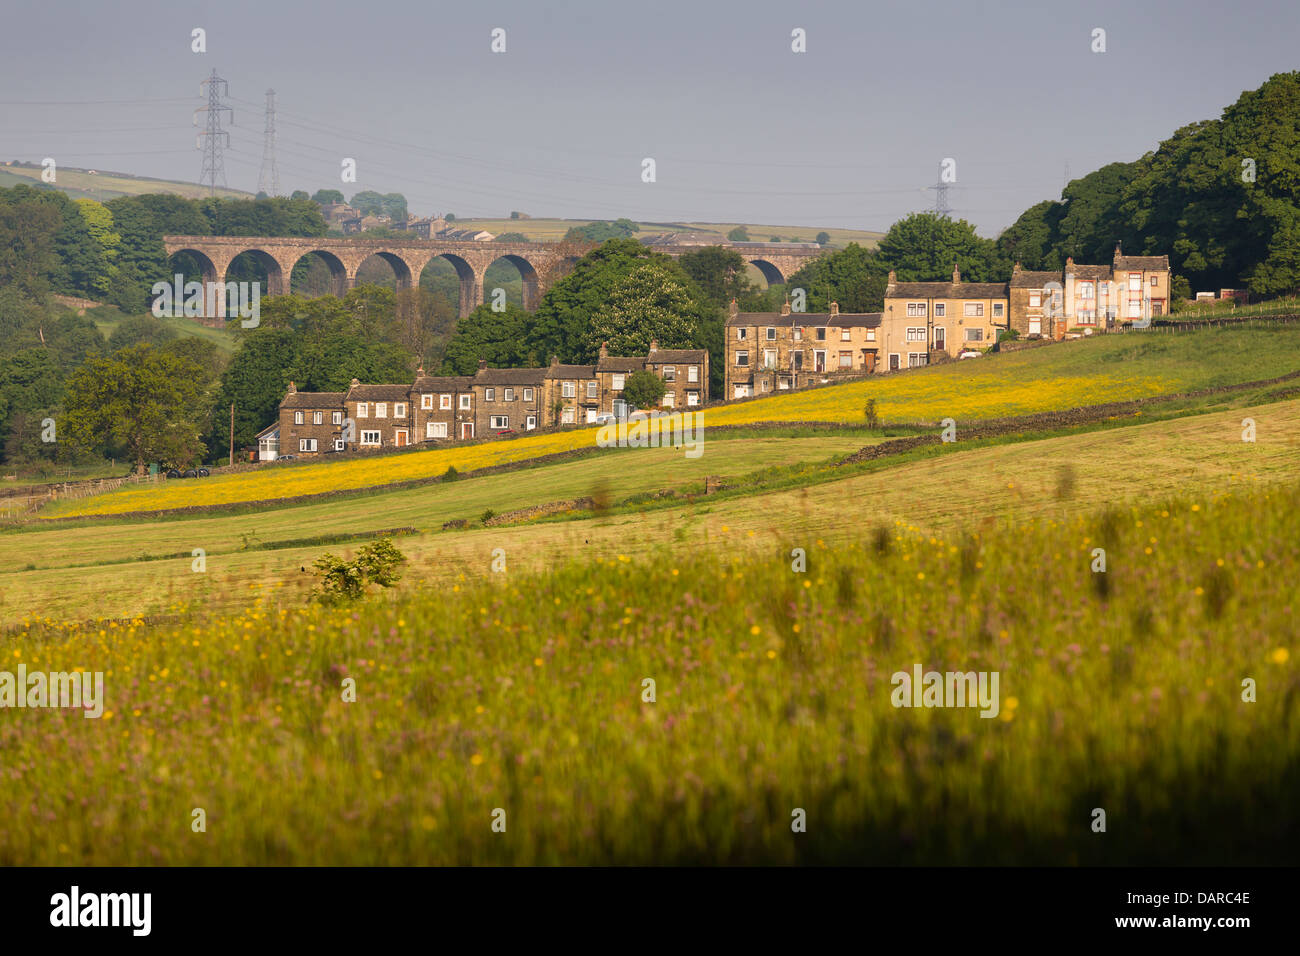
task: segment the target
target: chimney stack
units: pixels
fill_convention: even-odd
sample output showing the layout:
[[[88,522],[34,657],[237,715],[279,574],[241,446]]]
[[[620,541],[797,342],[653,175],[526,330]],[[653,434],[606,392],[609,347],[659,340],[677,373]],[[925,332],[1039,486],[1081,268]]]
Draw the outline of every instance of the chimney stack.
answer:
[[[291,380],[288,386],[288,393],[292,394],[296,393],[296,388],[295,383]]]
[[[779,313],[783,316],[791,314],[791,307],[790,303],[788,299],[782,304],[781,313]]]
[[[887,288],[891,288],[896,285],[897,282],[896,271],[892,269],[888,272]]]
[[[360,384],[359,380],[355,376],[351,381],[351,387],[358,387]]]
[[[952,276],[952,283],[955,285],[959,284],[961,280],[958,264],[954,262],[954,266]]]
[[[733,297],[729,304],[728,310],[729,312],[729,316],[734,317],[739,314],[738,301]]]
[[[831,316],[839,316],[839,309],[837,301],[832,301],[829,307]]]
[[[550,367],[557,367],[560,363],[558,355],[552,355],[550,361]]]
[[[486,361],[480,358],[478,362],[478,369],[480,372],[487,369],[487,365]]]
[[[656,339],[652,339],[649,346],[649,353],[653,354],[658,351],[658,344]]]
[[[602,361],[608,357],[608,343],[603,341],[599,350],[599,357]]]

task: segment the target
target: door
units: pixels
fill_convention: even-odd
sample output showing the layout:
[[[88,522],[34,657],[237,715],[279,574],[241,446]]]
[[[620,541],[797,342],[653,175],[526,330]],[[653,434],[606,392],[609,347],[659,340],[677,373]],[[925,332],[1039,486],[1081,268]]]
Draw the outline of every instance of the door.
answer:
[[[945,330],[943,327],[936,327],[934,330],[934,350],[939,351],[946,351]]]
[[[889,358],[889,371],[896,371],[900,369],[900,355],[897,353],[890,353]]]
[[[408,433],[406,430],[397,430],[395,433],[395,443],[396,447],[404,447],[409,444]]]
[[[474,425],[470,422],[464,422],[461,426],[461,439],[472,439],[474,436]]]

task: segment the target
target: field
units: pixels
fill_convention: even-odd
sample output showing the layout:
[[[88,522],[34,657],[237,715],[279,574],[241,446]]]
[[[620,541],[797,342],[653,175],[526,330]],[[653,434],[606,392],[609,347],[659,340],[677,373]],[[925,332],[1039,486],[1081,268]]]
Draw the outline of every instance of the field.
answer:
[[[96,172],[68,167],[57,167],[54,185],[73,199],[88,198],[103,202],[120,196],[165,193],[192,199],[206,198],[209,194],[208,187],[193,183],[143,178],[105,172]],[[0,166],[0,187],[10,187],[21,184],[41,183],[42,167]],[[253,198],[250,193],[218,187],[215,194],[223,198]]]
[[[765,242],[778,235],[784,241],[814,242],[820,232],[825,231],[830,237],[830,245],[839,248],[853,242],[872,248],[883,234],[879,232],[815,226],[763,225],[732,223],[708,223],[696,222],[662,223],[640,222],[637,237],[672,232],[715,233],[719,242],[726,242],[727,233],[738,226],[744,225],[750,236],[750,241]],[[570,228],[585,225],[598,219],[564,219],[536,218],[524,220],[500,219],[458,219],[452,225],[459,227],[481,229],[497,234],[517,232],[534,241],[555,241],[561,239]]]
[[[98,721],[67,710],[0,710],[2,864],[452,864],[667,863],[1250,864],[1291,862],[1300,782],[1300,695],[1294,578],[1300,558],[1300,402],[1292,382],[1172,399],[1175,394],[1271,379],[1300,369],[1300,332],[1279,328],[1110,336],[709,409],[702,456],[675,449],[592,448],[592,429],[354,461],[283,466],[66,502],[0,535],[0,655],[6,669],[103,671],[106,709]],[[400,583],[349,607],[314,603],[311,563],[325,551],[348,557],[387,530],[407,558]],[[895,707],[894,675],[919,669],[997,674],[1000,690],[983,707]],[[990,418],[1147,397],[1139,412],[979,438],[961,428]],[[869,396],[898,435],[929,433],[943,416],[962,422],[957,443],[919,445],[889,457],[851,456],[891,438],[860,419]],[[210,507],[162,518],[125,514],[181,504]],[[437,478],[453,463],[463,477],[392,489],[389,482]],[[330,490],[342,493],[279,504],[265,499]],[[190,828],[195,808],[207,815],[204,833]],[[545,514],[500,515],[549,504]]]

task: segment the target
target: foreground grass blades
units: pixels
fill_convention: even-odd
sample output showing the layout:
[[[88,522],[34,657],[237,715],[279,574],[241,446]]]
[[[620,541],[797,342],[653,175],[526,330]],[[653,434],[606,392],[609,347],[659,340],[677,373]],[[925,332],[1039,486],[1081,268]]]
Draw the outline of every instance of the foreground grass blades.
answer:
[[[1294,568],[1300,559],[1300,482],[1231,494],[1195,494],[1055,521],[1032,519],[930,535],[864,525],[859,543],[836,549],[794,538],[730,561],[714,550],[577,560],[544,576],[510,572],[348,609],[278,608],[251,595],[245,612],[172,628],[32,629],[0,639],[4,668],[104,670],[108,711],[97,721],[64,711],[0,710],[0,864],[95,864],[815,862],[866,863],[1288,863],[1300,790],[1300,673],[1296,665]],[[972,709],[897,709],[891,705],[891,673],[922,669],[999,672],[1001,708],[993,720]],[[192,809],[205,809],[207,832],[191,832]],[[792,548],[806,549],[807,571],[792,571]],[[794,810],[807,812],[807,833],[791,832]],[[355,679],[356,702],[343,702],[343,679]],[[1092,571],[1097,547],[1106,549],[1107,572]],[[1092,830],[1095,808],[1107,813],[1106,832]],[[1255,681],[1256,701],[1243,702],[1243,679]],[[505,833],[491,828],[496,809],[505,811]]]

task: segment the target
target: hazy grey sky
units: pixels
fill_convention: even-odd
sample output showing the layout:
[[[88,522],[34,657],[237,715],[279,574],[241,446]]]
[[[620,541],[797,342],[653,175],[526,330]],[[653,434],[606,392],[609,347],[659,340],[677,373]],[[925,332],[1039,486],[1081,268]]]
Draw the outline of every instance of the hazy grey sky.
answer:
[[[1210,117],[1274,73],[1299,68],[1300,4],[1293,0],[1199,0],[912,2],[725,0],[611,0],[437,3],[426,0],[317,0],[313,2],[142,0],[13,2],[0,18],[0,156],[196,181],[202,165],[191,120],[201,82],[214,67],[228,82],[236,117],[225,162],[229,186],[255,190],[262,153],[264,91],[277,89],[281,188],[402,191],[416,214],[503,216],[514,208],[539,216],[728,221],[883,229],[910,211],[932,207],[939,162],[949,156],[958,163],[952,209],[992,236],[1032,203],[1059,195],[1066,167],[1076,177],[1110,161],[1135,159],[1183,124]],[[358,161],[357,184],[339,182],[342,157]],[[190,52],[192,28],[207,30],[207,54]],[[642,158],[656,159],[657,183],[641,182]],[[506,53],[489,51],[494,27],[506,29]],[[806,30],[807,53],[791,52],[791,30]],[[1090,51],[1096,27],[1106,29],[1107,53]]]

